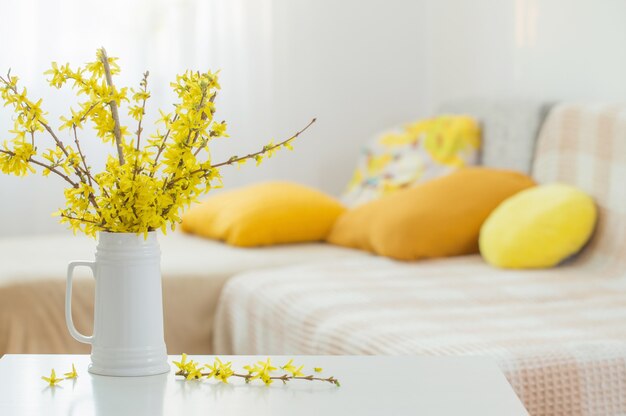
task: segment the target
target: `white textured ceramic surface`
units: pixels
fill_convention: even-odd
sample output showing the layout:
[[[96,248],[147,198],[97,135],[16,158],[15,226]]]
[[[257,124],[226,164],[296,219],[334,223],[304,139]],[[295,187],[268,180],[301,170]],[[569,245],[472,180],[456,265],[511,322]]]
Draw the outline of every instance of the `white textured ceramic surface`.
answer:
[[[428,415],[501,416],[521,416],[527,413],[496,365],[488,359],[475,357],[378,357],[374,356],[318,357],[292,357],[309,371],[314,366],[324,367],[324,376],[333,375],[341,381],[341,387],[319,382],[293,381],[286,385],[277,382],[268,387],[256,383],[247,385],[240,379],[233,379],[229,385],[214,381],[185,381],[173,373],[133,378],[105,377],[86,373],[89,356],[45,355],[5,355],[0,361],[0,415],[23,416],[39,415],[115,416],[210,415],[333,416],[337,415],[380,416]],[[39,377],[54,367],[58,374],[69,370],[73,361],[80,376],[75,380],[64,380],[59,387],[51,388]],[[266,357],[224,357],[232,361],[234,369]],[[194,359],[203,362],[212,361],[213,357],[195,355]],[[283,364],[288,357],[272,357],[272,363]]]
[[[95,262],[83,261],[71,262],[68,267],[68,277],[66,297],[66,317],[68,328],[72,336],[79,341],[92,344],[90,372],[103,375],[120,376],[141,376],[159,374],[169,371],[164,339],[160,264],[160,252],[156,234],[152,232],[146,237],[128,233],[100,233]],[[74,327],[71,315],[71,287],[74,267],[91,267],[96,281],[94,315],[94,333],[90,337],[79,333]]]

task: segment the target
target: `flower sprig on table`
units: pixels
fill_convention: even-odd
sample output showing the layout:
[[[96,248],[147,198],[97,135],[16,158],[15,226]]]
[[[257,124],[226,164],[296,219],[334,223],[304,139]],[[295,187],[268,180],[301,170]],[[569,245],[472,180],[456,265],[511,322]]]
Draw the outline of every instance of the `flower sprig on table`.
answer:
[[[78,376],[78,374],[73,363],[72,364],[72,371],[65,373],[65,377],[58,378],[54,369],[52,369],[49,377],[42,376],[41,378],[49,384],[49,386],[54,387],[62,381],[68,379],[76,379]]]
[[[70,108],[70,115],[62,118],[57,132],[50,123],[41,105],[43,101],[29,98],[26,87],[19,87],[18,77],[9,74],[0,77],[0,99],[15,112],[11,143],[0,141],[0,172],[24,177],[39,168],[44,176],[55,174],[70,185],[65,191],[66,207],[56,213],[70,228],[93,236],[97,231],[144,233],[159,229],[165,232],[168,225],[173,229],[180,220],[182,211],[211,188],[221,186],[220,168],[230,165],[240,165],[251,159],[259,163],[282,148],[292,149],[292,142],[309,127],[315,120],[285,140],[276,143],[272,141],[258,151],[242,156],[233,156],[222,162],[211,161],[208,145],[214,139],[227,136],[227,122],[215,120],[215,100],[220,87],[217,73],[187,71],[170,84],[178,99],[172,112],[161,112],[156,131],[148,137],[144,134],[144,117],[151,94],[148,88],[148,72],[144,73],[138,88],[116,87],[112,78],[121,71],[116,58],[109,57],[103,48],[97,51],[96,60],[78,68],[54,63],[47,73],[50,86],[58,89],[70,84],[81,101],[76,108]],[[95,173],[81,146],[78,133],[88,125],[92,126],[97,138],[114,148],[102,172]],[[121,113],[124,108],[137,127],[132,128],[122,123]],[[52,145],[41,150],[39,143],[45,134]]]
[[[293,364],[293,358],[281,366],[282,374],[276,374],[278,368],[273,366],[269,357],[266,361],[259,361],[255,364],[247,365],[243,367],[248,373],[237,373],[232,368],[232,362],[222,362],[219,358],[215,358],[213,364],[201,364],[193,360],[188,360],[187,354],[182,354],[181,360],[172,362],[178,369],[175,375],[184,377],[186,380],[213,379],[226,383],[232,377],[243,378],[247,384],[257,380],[262,381],[265,385],[269,385],[276,381],[282,381],[285,385],[288,381],[295,380],[302,380],[327,382],[340,387],[340,381],[332,376],[324,378],[311,375],[306,375],[303,373],[304,365],[297,366]],[[318,373],[323,371],[322,368],[317,367],[313,370]]]

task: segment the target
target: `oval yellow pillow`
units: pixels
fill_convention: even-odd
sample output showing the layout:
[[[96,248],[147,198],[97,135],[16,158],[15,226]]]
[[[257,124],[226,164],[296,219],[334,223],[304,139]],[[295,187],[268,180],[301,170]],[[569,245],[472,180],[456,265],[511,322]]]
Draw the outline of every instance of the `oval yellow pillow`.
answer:
[[[522,190],[535,185],[532,179],[522,173],[486,168],[464,168],[446,176],[431,180],[415,187],[401,190],[348,211],[337,220],[327,240],[334,244],[371,251],[377,254],[401,260],[416,260],[424,258],[439,257],[478,253],[478,238],[481,225],[491,212],[505,199]]]
[[[554,266],[579,251],[589,239],[593,231],[597,217],[596,208],[592,198],[576,188],[562,184],[552,184],[536,187],[516,194],[498,206],[484,224],[480,234],[480,251],[486,261],[493,265],[504,268],[544,268]]]
[[[182,227],[183,231],[214,239],[218,239],[235,246],[247,247],[318,241],[324,240],[336,219],[345,209],[337,200],[317,190],[298,184],[287,182],[267,182],[217,194],[190,209],[182,218]]]

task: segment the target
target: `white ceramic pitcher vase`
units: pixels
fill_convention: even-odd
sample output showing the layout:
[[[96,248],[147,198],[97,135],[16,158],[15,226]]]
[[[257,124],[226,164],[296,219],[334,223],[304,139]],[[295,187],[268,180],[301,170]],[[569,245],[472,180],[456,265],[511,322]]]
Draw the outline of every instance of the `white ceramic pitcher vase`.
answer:
[[[73,261],[68,264],[65,312],[67,326],[71,335],[77,340],[92,345],[90,373],[113,376],[144,376],[169,372],[163,326],[162,291],[160,267],[160,251],[155,231],[148,233],[147,238],[133,233],[113,233],[103,232],[99,234],[94,263],[90,261]],[[79,333],[73,323],[71,311],[72,285],[73,270],[79,266],[90,267],[96,280],[93,333],[90,337]]]

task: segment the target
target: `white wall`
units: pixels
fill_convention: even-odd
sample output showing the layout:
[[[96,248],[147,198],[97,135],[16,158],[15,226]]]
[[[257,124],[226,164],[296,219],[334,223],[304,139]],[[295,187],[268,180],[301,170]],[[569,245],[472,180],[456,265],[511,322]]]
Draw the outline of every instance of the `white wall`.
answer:
[[[431,81],[433,100],[443,100],[460,96],[480,94],[496,97],[514,94],[553,100],[579,100],[626,101],[626,1],[620,0],[471,0],[432,1],[431,20],[432,24],[430,61],[435,69]]]
[[[338,194],[349,177],[359,146],[378,130],[431,113],[442,100],[475,95],[494,97],[516,94],[548,99],[592,99],[626,101],[626,2],[622,0],[278,0],[174,0],[108,1],[105,9],[96,1],[64,0],[57,2],[25,0],[3,4],[3,14],[13,16],[0,26],[0,38],[13,40],[0,43],[0,70],[10,67],[30,85],[30,92],[44,97],[52,120],[64,112],[72,96],[54,93],[44,85],[41,75],[51,60],[81,63],[92,58],[95,48],[104,44],[112,55],[121,57],[123,83],[136,82],[144,68],[150,69],[154,95],[153,108],[168,106],[167,81],[183,69],[222,68],[222,89],[217,112],[230,123],[231,138],[216,144],[212,151],[215,160],[257,148],[269,139],[286,137],[316,115],[319,123],[297,144],[295,152],[278,155],[259,169],[247,166],[224,173],[228,188],[267,178],[289,178]],[[0,235],[63,231],[48,214],[62,205],[61,184],[52,178],[47,180],[33,176],[22,179],[0,176]],[[11,113],[0,109],[0,140],[6,138]],[[102,160],[104,148],[86,138],[92,161]]]

